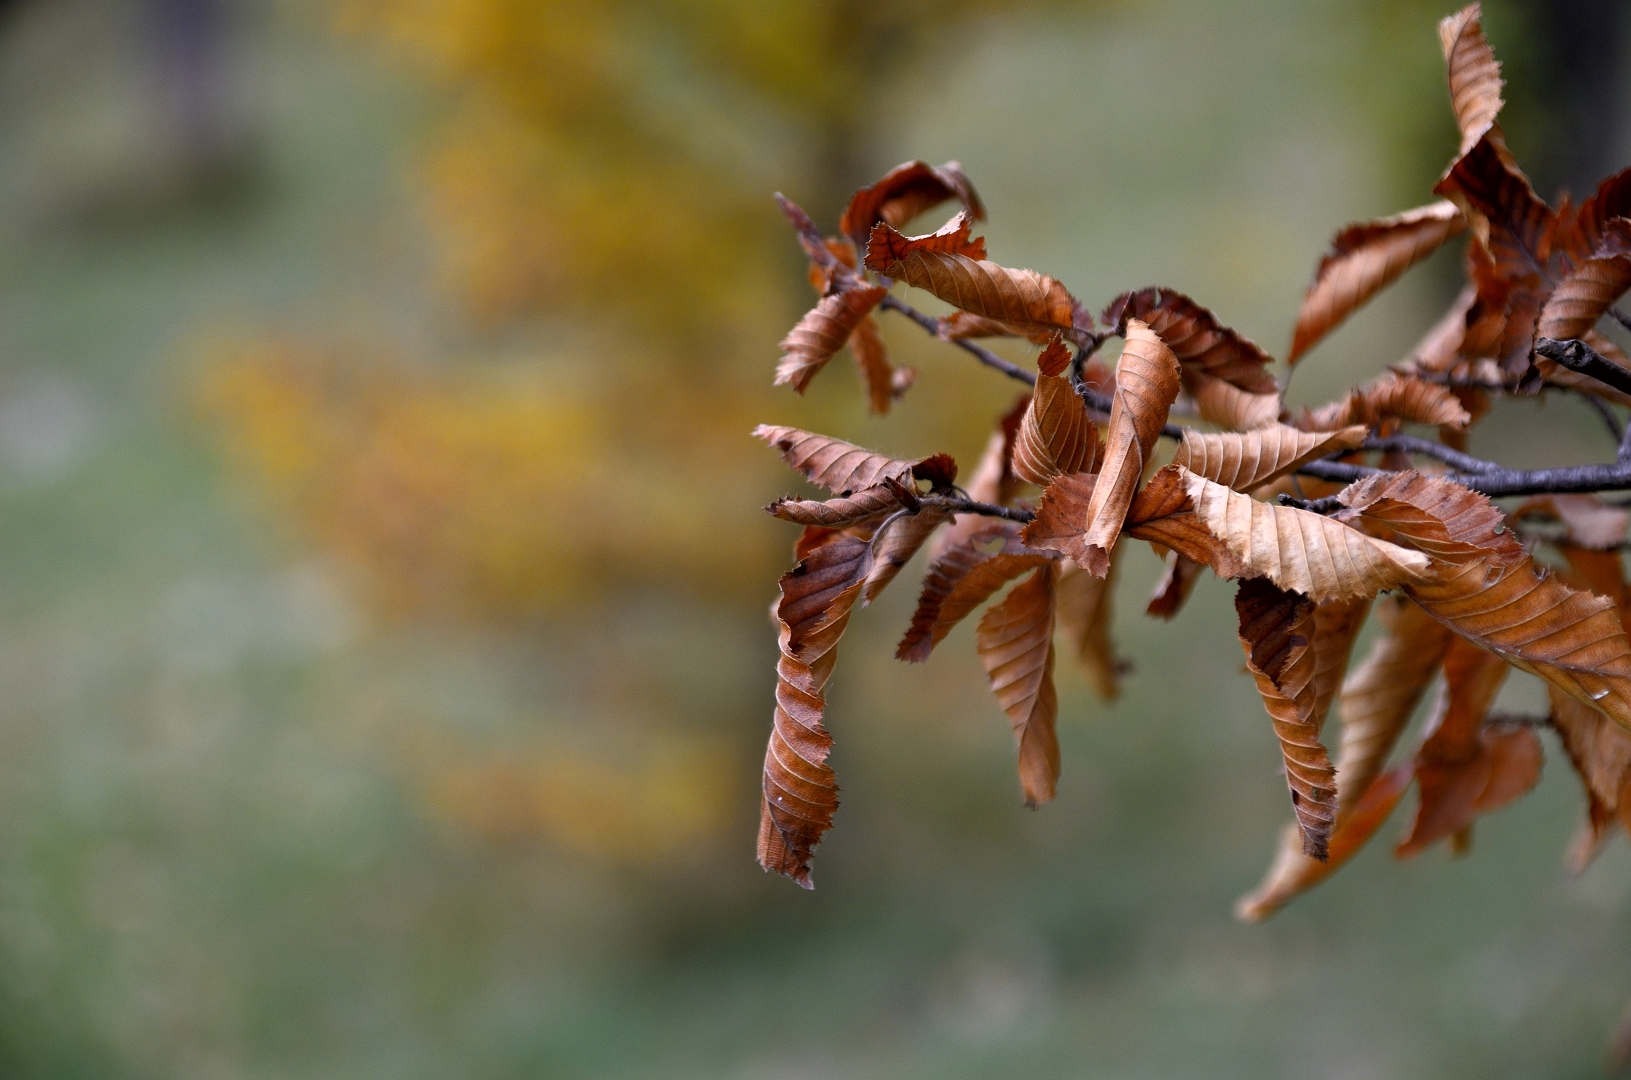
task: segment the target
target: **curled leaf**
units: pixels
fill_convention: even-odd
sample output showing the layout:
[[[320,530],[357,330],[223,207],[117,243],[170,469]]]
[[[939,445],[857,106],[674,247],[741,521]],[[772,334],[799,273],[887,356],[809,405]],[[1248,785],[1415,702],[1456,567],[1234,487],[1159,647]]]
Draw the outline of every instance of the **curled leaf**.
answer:
[[[1258,346],[1234,330],[1221,324],[1213,313],[1185,295],[1172,290],[1152,287],[1120,296],[1107,307],[1101,319],[1124,336],[1130,320],[1139,319],[1165,343],[1185,369],[1212,376],[1255,394],[1277,393],[1278,388],[1268,368],[1273,359]]]
[[[1018,528],[1011,523],[997,521],[989,524],[939,554],[929,565],[918,605],[911,622],[896,651],[896,658],[911,662],[923,662],[952,628],[1006,583],[1026,571],[1044,565],[1051,558],[1045,553],[1029,549],[1020,540]]]
[[[886,478],[886,482],[860,491],[851,496],[822,501],[781,498],[765,508],[776,518],[804,525],[831,528],[843,528],[865,523],[874,523],[903,506],[902,494],[910,495],[909,490]]]
[[[1304,463],[1339,451],[1356,449],[1364,440],[1367,432],[1364,426],[1354,426],[1334,431],[1307,432],[1279,424],[1271,427],[1245,433],[1206,434],[1190,430],[1186,432],[1173,461],[1187,470],[1240,492],[1248,492],[1281,476],[1291,473]]]
[[[780,345],[784,355],[776,371],[775,385],[789,385],[802,394],[813,377],[849,339],[860,323],[887,293],[887,288],[867,284],[852,278],[820,300],[783,339]]]
[[[1056,618],[1059,626],[1099,697],[1108,702],[1119,697],[1119,682],[1126,665],[1116,655],[1110,632],[1116,561],[1113,557],[1105,578],[1096,578],[1069,560],[1061,560],[1055,584]]]
[[[1116,369],[1116,385],[1106,437],[1103,462],[1087,507],[1080,557],[1071,556],[1090,572],[1101,577],[1107,572],[1109,554],[1121,532],[1124,519],[1179,388],[1179,368],[1174,354],[1155,333],[1137,319],[1129,319],[1125,327],[1126,343]]]
[[[1259,393],[1248,391],[1222,379],[1191,369],[1184,369],[1183,386],[1193,399],[1201,419],[1230,431],[1250,431],[1270,426],[1277,422],[1283,410],[1282,398],[1277,390]]]
[[[1056,732],[1057,699],[1053,681],[1054,567],[1045,564],[984,614],[976,630],[977,648],[994,693],[1012,723],[1018,749],[1019,773],[1026,804],[1032,807],[1052,800],[1061,765]]]
[[[1456,202],[1468,216],[1491,257],[1496,275],[1512,283],[1530,276],[1543,277],[1548,273],[1548,262],[1555,215],[1512,162],[1499,141],[1498,128],[1485,133],[1454,165],[1433,191]]]
[[[1460,154],[1465,155],[1494,124],[1503,105],[1501,94],[1503,83],[1498,62],[1481,29],[1481,4],[1473,3],[1440,21],[1438,29],[1446,65],[1453,107],[1461,134]]]
[[[1045,328],[1031,328],[1019,327],[959,310],[938,318],[937,334],[942,340],[951,341],[989,337],[1028,337],[1034,344],[1045,345],[1052,337],[1055,331]]]
[[[1145,609],[1148,616],[1171,621],[1187,601],[1205,566],[1175,550],[1169,550],[1166,554],[1163,573],[1152,592]]]
[[[1318,712],[1315,684],[1314,604],[1298,593],[1284,591],[1262,578],[1241,581],[1235,603],[1239,621],[1239,636],[1246,653],[1248,670],[1252,673],[1280,744],[1293,806],[1300,827],[1304,853],[1320,861],[1327,858],[1330,833],[1335,816],[1335,773],[1319,735],[1324,716]]]
[[[1357,424],[1372,428],[1387,419],[1452,428],[1465,428],[1472,418],[1450,388],[1407,374],[1389,372],[1371,383],[1353,390],[1342,399],[1311,411],[1303,410],[1293,421],[1294,426],[1306,431],[1331,431]]]
[[[921,161],[911,161],[896,167],[875,183],[854,193],[840,220],[840,231],[860,245],[864,245],[874,225],[881,221],[898,229],[919,215],[954,197],[963,204],[965,212],[975,221],[984,220],[985,210],[977,193],[958,162],[953,161],[936,168]]]
[[[1335,235],[1330,251],[1322,260],[1301,307],[1287,361],[1293,364],[1323,337],[1411,267],[1420,262],[1465,228],[1466,220],[1453,202],[1443,200],[1387,218],[1350,225]]]
[[[956,476],[956,463],[949,455],[939,454],[913,462],[890,458],[864,449],[839,439],[790,427],[761,425],[752,433],[776,449],[786,463],[812,483],[838,495],[847,495],[882,483],[886,478],[908,486],[916,480],[926,481],[938,489],[949,488]]]
[[[817,548],[780,580],[781,598],[775,610],[780,630],[775,711],[764,767],[761,822],[757,856],[763,869],[784,874],[809,889],[812,852],[830,826],[838,803],[835,775],[826,762],[833,740],[822,724],[825,705],[824,690],[836,661],[836,647],[845,629],[871,562],[869,544],[855,537],[839,537]]]
[[[1019,479],[1044,486],[1060,473],[1091,472],[1096,465],[1100,448],[1098,434],[1083,400],[1064,373],[1070,362],[1070,355],[1061,338],[1055,335],[1038,360],[1038,375],[1032,398],[1022,420],[1014,443],[1012,470]]]

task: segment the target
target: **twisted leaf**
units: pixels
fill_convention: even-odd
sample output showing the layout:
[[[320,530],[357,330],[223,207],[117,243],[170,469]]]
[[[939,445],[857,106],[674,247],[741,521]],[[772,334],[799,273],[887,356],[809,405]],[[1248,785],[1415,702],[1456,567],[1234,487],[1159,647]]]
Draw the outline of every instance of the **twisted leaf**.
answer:
[[[1100,448],[1098,434],[1084,402],[1064,373],[1070,362],[1070,355],[1061,338],[1055,335],[1038,359],[1038,375],[1031,401],[1021,422],[1013,447],[1012,471],[1019,479],[1044,486],[1061,473],[1092,472],[1097,463]]]
[[[939,454],[913,462],[890,458],[832,437],[783,426],[759,425],[752,434],[765,441],[778,451],[786,463],[812,483],[838,495],[847,495],[882,483],[887,478],[908,487],[916,480],[927,481],[937,489],[949,488],[956,476],[956,463],[949,455]]]
[[[1335,235],[1330,251],[1322,260],[1301,307],[1287,361],[1294,364],[1305,352],[1367,301],[1466,227],[1465,218],[1453,202],[1441,201],[1387,218],[1350,225]]]
[[[931,562],[926,574],[920,599],[908,630],[897,647],[896,658],[914,663],[927,660],[933,648],[965,617],[1009,581],[1028,570],[1040,567],[1051,559],[1047,554],[1029,549],[1020,540],[1018,526],[997,520],[970,534],[960,543],[944,551]]]
[[[1205,434],[1191,430],[1186,432],[1173,461],[1187,470],[1240,492],[1248,492],[1279,477],[1293,472],[1304,463],[1339,451],[1355,449],[1363,442],[1367,432],[1362,425],[1326,432],[1304,432],[1292,427],[1278,425],[1246,433]]]
[[[1452,200],[1468,215],[1493,259],[1496,273],[1507,281],[1546,275],[1555,215],[1505,153],[1497,129],[1486,132],[1455,164],[1433,192]]]
[[[1503,83],[1498,62],[1481,29],[1481,4],[1474,3],[1440,21],[1438,31],[1446,63],[1453,108],[1461,134],[1460,154],[1465,155],[1495,123],[1503,102],[1501,95]]]
[[[875,524],[904,505],[903,497],[912,498],[912,492],[886,478],[886,482],[860,491],[851,496],[822,501],[785,498],[777,500],[764,509],[775,517],[798,524],[836,529],[867,523]]]
[[[854,194],[840,219],[839,230],[860,245],[865,243],[874,225],[881,221],[898,229],[919,215],[950,199],[957,198],[973,221],[985,220],[985,210],[978,195],[959,163],[952,161],[936,169],[921,161],[911,161],[893,168],[878,181]]]
[[[1154,287],[1121,295],[1107,307],[1101,319],[1124,336],[1130,319],[1141,320],[1166,344],[1186,370],[1207,374],[1255,394],[1277,393],[1278,388],[1267,368],[1273,359],[1253,342],[1218,322],[1215,315],[1184,294]]]
[[[1017,743],[1019,773],[1026,804],[1033,807],[1052,800],[1061,765],[1056,733],[1057,699],[1053,681],[1054,567],[1046,564],[983,615],[976,632],[977,647],[993,691],[1011,721]]]

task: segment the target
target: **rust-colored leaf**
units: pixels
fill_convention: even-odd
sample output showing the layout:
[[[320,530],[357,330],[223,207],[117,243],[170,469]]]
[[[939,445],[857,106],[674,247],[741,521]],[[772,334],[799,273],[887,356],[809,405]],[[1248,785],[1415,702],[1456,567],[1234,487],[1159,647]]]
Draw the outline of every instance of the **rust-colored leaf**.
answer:
[[[1316,708],[1314,636],[1314,604],[1304,595],[1285,591],[1260,577],[1240,582],[1235,603],[1239,621],[1239,636],[1246,653],[1248,670],[1253,675],[1281,748],[1293,807],[1301,830],[1303,851],[1314,859],[1325,860],[1335,812],[1335,772],[1319,736],[1323,718]]]
[[[939,454],[913,462],[890,458],[832,437],[784,426],[760,425],[752,433],[777,450],[785,462],[813,484],[841,496],[880,484],[887,478],[911,487],[915,480],[922,480],[941,490],[949,488],[956,476],[956,463],[949,455]]]
[[[942,340],[951,341],[987,337],[1026,337],[1035,344],[1044,345],[1053,337],[1055,331],[1047,328],[1033,328],[1019,327],[959,310],[938,318],[937,334]]]
[[[1344,398],[1311,411],[1303,410],[1292,421],[1293,425],[1305,431],[1331,431],[1357,424],[1372,428],[1387,419],[1452,428],[1465,428],[1472,418],[1450,388],[1407,374],[1388,372],[1371,383],[1353,390]]]
[[[1370,839],[1391,814],[1413,779],[1413,770],[1406,764],[1391,770],[1369,785],[1350,813],[1338,817],[1330,836],[1327,859],[1322,861],[1305,854],[1302,847],[1301,830],[1296,823],[1289,824],[1282,835],[1275,859],[1261,884],[1250,893],[1240,898],[1235,907],[1235,915],[1244,921],[1259,922],[1269,917],[1297,896],[1323,881],[1353,857]]]
[[[1277,423],[1283,411],[1283,403],[1279,391],[1256,393],[1242,389],[1234,384],[1191,368],[1184,368],[1183,373],[1183,388],[1193,399],[1201,419],[1230,431],[1243,432],[1267,427]]]
[[[1125,328],[1126,343],[1116,369],[1116,383],[1100,472],[1087,507],[1083,541],[1077,562],[1090,572],[1101,577],[1107,573],[1109,554],[1118,539],[1128,510],[1179,388],[1179,370],[1176,358],[1159,337],[1137,319],[1129,319]]]
[[[1231,553],[1227,545],[1205,526],[1194,511],[1194,505],[1186,489],[1186,478],[1191,476],[1181,466],[1169,465],[1156,472],[1137,496],[1127,515],[1125,529],[1127,535],[1173,551],[1198,564],[1211,567],[1219,577],[1234,578],[1248,574],[1246,566]],[[1050,499],[1066,478],[1062,478],[1045,493],[1034,528],[1044,528],[1041,523],[1050,517]],[[1058,496],[1061,506],[1052,516],[1062,522],[1071,516],[1064,503],[1069,492],[1059,490]],[[1046,542],[1036,546],[1053,546]]]
[[[1547,297],[1540,311],[1536,332],[1538,336],[1564,340],[1579,338],[1592,329],[1609,308],[1631,285],[1631,220],[1618,218],[1609,223],[1609,230],[1592,256],[1570,269]]]
[[[983,241],[967,241],[968,221],[962,216],[935,234],[907,238],[882,222],[873,229],[866,253],[867,268],[925,290],[954,307],[1028,331],[1038,328],[1072,329],[1077,304],[1066,289],[1057,280],[1030,270],[1007,268],[984,259]]]
[[[901,485],[886,478],[886,482],[857,492],[851,496],[822,501],[787,498],[779,499],[766,507],[767,512],[780,519],[804,525],[836,529],[869,523],[875,524],[904,505],[902,495],[912,498],[912,493]]]
[[[1101,319],[1124,336],[1129,320],[1139,319],[1165,343],[1186,370],[1207,374],[1255,394],[1277,393],[1278,388],[1267,367],[1274,361],[1261,348],[1234,330],[1221,324],[1213,313],[1182,293],[1154,287],[1121,295],[1107,307]]]
[[[1304,353],[1367,301],[1466,227],[1465,218],[1453,202],[1441,201],[1388,218],[1350,225],[1336,235],[1329,253],[1323,258],[1301,307],[1287,361],[1294,364]]]
[[[896,372],[889,359],[887,347],[883,341],[876,321],[868,314],[857,325],[849,340],[849,344],[867,391],[870,412],[876,415],[887,414],[893,401],[897,396],[895,380]]]
[[[1460,154],[1465,155],[1495,123],[1503,103],[1501,95],[1503,83],[1498,62],[1482,31],[1480,4],[1474,3],[1440,21],[1438,29],[1445,60],[1453,107],[1461,134]]]
[[[836,661],[836,647],[846,627],[871,561],[869,543],[854,537],[841,537],[819,546],[780,580],[781,598],[776,608],[780,648],[773,727],[765,759],[758,859],[762,867],[788,876],[806,888],[811,888],[810,865],[813,850],[830,826],[838,803],[835,775],[826,762],[833,740],[823,725],[824,691]]]
[[[1560,221],[1557,245],[1572,262],[1577,264],[1600,252],[1615,219],[1631,216],[1631,168],[1627,168],[1602,181],[1595,192],[1582,203],[1577,212],[1569,216],[1566,226]]]
[[[1405,590],[1430,614],[1473,643],[1542,678],[1589,707],[1595,707],[1631,729],[1631,648],[1611,601],[1571,588],[1556,576],[1537,568],[1531,556],[1502,528],[1501,515],[1485,497],[1449,480],[1407,472],[1368,478],[1345,490],[1342,501],[1373,523],[1390,530],[1397,540],[1433,555],[1439,566],[1433,578],[1405,583]]]
[[[1095,577],[1070,560],[1061,560],[1055,585],[1057,623],[1101,700],[1110,701],[1119,697],[1119,682],[1126,664],[1116,656],[1110,630],[1117,559],[1112,558],[1109,570],[1104,578]]]
[[[1053,565],[1044,565],[984,614],[976,630],[977,648],[993,691],[1011,721],[1017,743],[1019,774],[1026,804],[1033,807],[1052,800],[1061,765],[1056,732],[1057,699],[1052,677],[1054,665],[1053,629],[1055,610]]]
[[[887,293],[887,288],[867,284],[852,278],[820,300],[783,339],[780,346],[784,355],[778,366],[775,379],[775,385],[789,385],[802,394],[814,376],[849,339],[860,323]]]
[[[1166,555],[1163,573],[1152,592],[1145,609],[1147,615],[1171,621],[1186,603],[1205,566],[1175,550],[1169,550]]]
[[[985,220],[985,210],[977,193],[958,162],[952,161],[938,168],[921,161],[911,161],[896,167],[875,183],[856,192],[839,220],[840,231],[860,245],[864,245],[874,225],[881,221],[899,229],[919,215],[950,199],[959,199],[972,221]]]
[[[1373,596],[1378,592],[1424,579],[1430,570],[1427,556],[1370,536],[1338,520],[1288,506],[1268,505],[1180,468],[1182,484],[1199,522],[1223,543],[1247,576],[1266,576],[1282,589],[1300,593],[1317,602]]]
[[[939,526],[949,520],[952,515],[939,506],[925,506],[916,513],[903,514],[882,526],[874,540],[874,564],[863,586],[863,604],[870,604],[899,573]]]
[[[1070,363],[1070,354],[1062,339],[1055,335],[1038,359],[1038,375],[1031,401],[1023,418],[1014,443],[1012,473],[1022,480],[1045,487],[1059,473],[1092,472],[1097,464],[1100,448],[1098,434],[1084,402],[1065,373]]]
[[[1496,273],[1507,280],[1546,275],[1555,214],[1537,194],[1498,141],[1498,129],[1486,132],[1455,164],[1433,192],[1456,202],[1468,216],[1476,233],[1493,258]]]
[[[1307,432],[1279,424],[1272,427],[1246,433],[1205,434],[1191,430],[1186,432],[1173,461],[1191,472],[1241,492],[1247,492],[1293,471],[1304,463],[1339,451],[1356,449],[1364,440],[1368,431],[1361,425],[1335,431]]]
[[[993,521],[967,536],[962,542],[941,552],[931,563],[925,575],[922,594],[908,630],[897,647],[896,658],[911,662],[926,661],[934,647],[964,618],[1010,580],[1027,571],[1043,565],[1052,558],[1044,552],[1032,550],[1020,541],[1019,528],[1010,522]]]

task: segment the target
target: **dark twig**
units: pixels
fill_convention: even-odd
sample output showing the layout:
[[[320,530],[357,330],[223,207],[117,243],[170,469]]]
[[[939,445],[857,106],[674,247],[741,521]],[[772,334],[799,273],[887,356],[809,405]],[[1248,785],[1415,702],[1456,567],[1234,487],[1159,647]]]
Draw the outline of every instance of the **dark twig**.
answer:
[[[1624,440],[1624,431],[1617,418],[1606,402],[1596,395],[1587,394],[1583,396],[1586,401],[1601,418],[1617,445],[1621,444]]]
[[[950,343],[969,353],[981,362],[1015,379],[1034,386],[1036,379],[1035,375],[980,346],[963,339],[951,339]],[[899,312],[912,320],[931,335],[939,337],[939,324],[938,320],[891,296],[885,296],[879,306],[885,309]]]
[[[980,502],[964,497],[941,495],[930,495],[919,498],[923,506],[935,506],[957,513],[969,513],[998,518],[1021,523],[1027,523],[1033,520],[1036,515],[1030,511]]]
[[[1631,371],[1608,360],[1578,339],[1565,341],[1542,337],[1536,339],[1534,349],[1537,354],[1552,360],[1561,366],[1594,379],[1624,393],[1631,394]]]

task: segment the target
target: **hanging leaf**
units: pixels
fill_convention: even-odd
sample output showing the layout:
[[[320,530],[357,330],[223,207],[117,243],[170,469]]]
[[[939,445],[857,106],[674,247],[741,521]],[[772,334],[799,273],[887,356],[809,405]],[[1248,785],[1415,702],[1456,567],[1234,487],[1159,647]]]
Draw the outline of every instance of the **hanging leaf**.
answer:
[[[874,564],[866,579],[863,590],[863,604],[868,606],[898,574],[939,526],[952,518],[950,512],[938,506],[925,506],[917,512],[904,514],[882,527],[874,540]]]
[[[1055,335],[1038,359],[1038,375],[1031,401],[1019,428],[1013,447],[1012,472],[1021,480],[1044,486],[1061,473],[1092,472],[1097,464],[1100,448],[1098,434],[1085,404],[1064,372],[1070,363],[1070,354],[1062,339]]]
[[[1106,308],[1101,320],[1125,337],[1129,320],[1139,319],[1165,343],[1187,372],[1208,374],[1254,394],[1278,393],[1278,388],[1267,368],[1274,360],[1253,342],[1220,323],[1214,314],[1182,293],[1154,287],[1121,295]]]
[[[995,521],[968,536],[963,542],[941,553],[929,566],[918,605],[909,628],[896,649],[896,658],[911,662],[923,662],[951,629],[1007,582],[1027,571],[1041,566],[1051,559],[1046,553],[1030,549],[1020,541],[1019,528],[1011,523]]]
[[[916,479],[928,482],[937,490],[948,490],[956,476],[956,463],[949,455],[939,454],[913,462],[889,458],[835,438],[789,427],[761,425],[752,433],[778,451],[785,462],[813,484],[841,496],[881,484],[886,478],[910,487]]]
[[[826,296],[794,326],[780,344],[784,356],[777,369],[774,385],[790,385],[802,395],[815,374],[847,343],[859,324],[887,293],[887,289],[852,279]]]
[[[1114,701],[1119,695],[1119,681],[1127,664],[1117,657],[1110,633],[1117,559],[1113,558],[1105,578],[1097,578],[1069,560],[1060,560],[1055,584],[1056,616],[1059,627],[1101,700]]]
[[[1283,424],[1245,433],[1205,434],[1191,430],[1186,432],[1173,461],[1193,473],[1240,492],[1247,492],[1293,471],[1306,462],[1337,452],[1355,449],[1364,441],[1368,429],[1358,425],[1334,431],[1304,432]]]
[[[1138,319],[1129,319],[1125,328],[1126,343],[1116,369],[1116,383],[1100,472],[1087,506],[1084,535],[1077,562],[1090,572],[1101,577],[1107,574],[1109,555],[1118,538],[1128,510],[1179,388],[1178,364],[1171,350]]]
[[[1053,799],[1061,764],[1056,733],[1057,699],[1053,682],[1054,568],[1051,563],[1040,567],[1029,579],[1014,588],[1004,600],[987,611],[977,627],[976,643],[993,691],[1011,721],[1018,747],[1019,772],[1026,805],[1033,808]]]
[[[1171,621],[1187,601],[1205,566],[1177,551],[1169,550],[1165,557],[1163,575],[1158,581],[1146,606],[1146,615]]]
[[[1323,719],[1316,709],[1314,637],[1314,604],[1305,596],[1280,589],[1260,577],[1240,582],[1235,603],[1239,621],[1239,636],[1246,653],[1248,670],[1252,673],[1279,740],[1293,806],[1301,831],[1304,854],[1325,861],[1335,812],[1335,773],[1319,735]]]
[[[819,547],[780,580],[781,599],[776,608],[780,650],[773,727],[765,759],[758,859],[764,869],[786,875],[807,889],[812,887],[810,865],[813,850],[830,826],[838,803],[835,775],[826,762],[833,740],[822,724],[825,706],[824,690],[836,661],[836,649],[870,566],[870,547],[864,540],[841,536]]]
[[[1494,261],[1495,274],[1508,281],[1546,276],[1555,216],[1497,142],[1498,130],[1486,133],[1455,164],[1433,192],[1452,200],[1467,214]]]
[[[868,314],[857,325],[849,340],[849,344],[867,391],[869,410],[874,416],[887,414],[892,403],[898,395],[895,381],[897,372],[890,362],[887,347],[883,341],[876,321]]]
[[[1301,307],[1287,361],[1293,364],[1317,342],[1415,264],[1427,258],[1452,237],[1465,229],[1467,221],[1453,202],[1441,201],[1388,218],[1350,225],[1336,235],[1329,253],[1323,258]]]
[[[874,225],[881,221],[898,230],[916,217],[950,199],[958,199],[963,205],[964,211],[973,221],[985,220],[985,210],[973,186],[959,164],[954,161],[937,168],[920,161],[911,161],[896,167],[875,183],[854,193],[839,222],[840,231],[859,245],[864,245]]]

